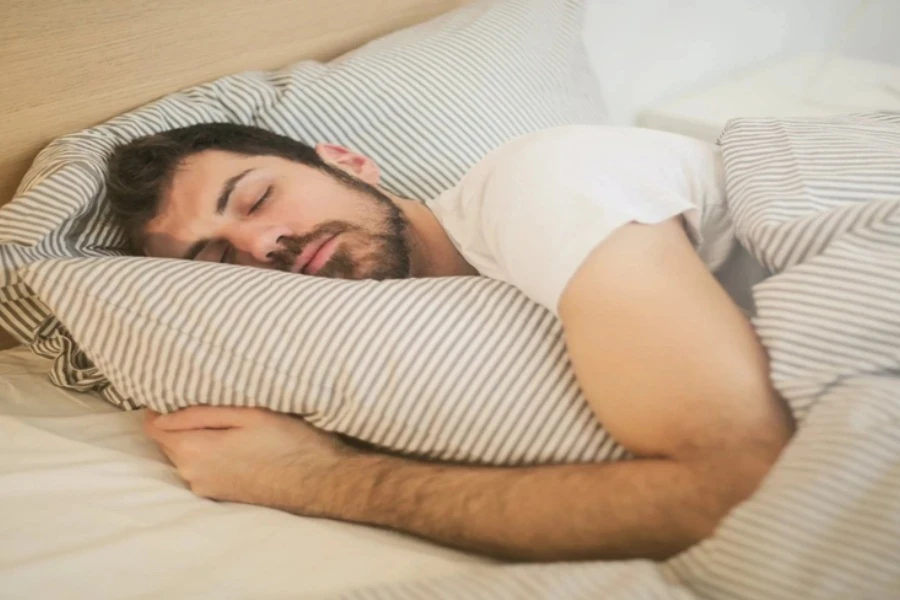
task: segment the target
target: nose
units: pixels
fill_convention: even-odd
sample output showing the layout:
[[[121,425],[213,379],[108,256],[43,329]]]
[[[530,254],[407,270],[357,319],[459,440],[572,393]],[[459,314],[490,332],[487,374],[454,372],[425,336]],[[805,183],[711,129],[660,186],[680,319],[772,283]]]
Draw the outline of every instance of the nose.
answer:
[[[280,248],[281,238],[291,233],[287,228],[280,226],[256,226],[243,223],[234,227],[228,236],[228,240],[234,248],[236,252],[235,262],[242,264],[252,264],[259,265],[271,263],[271,255]]]

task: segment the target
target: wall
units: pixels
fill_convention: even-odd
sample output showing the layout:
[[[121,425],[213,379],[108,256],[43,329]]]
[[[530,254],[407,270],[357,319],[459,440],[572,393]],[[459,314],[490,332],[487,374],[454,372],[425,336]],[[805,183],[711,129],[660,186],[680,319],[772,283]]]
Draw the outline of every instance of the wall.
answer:
[[[592,61],[604,92],[612,124],[632,123],[637,112],[642,108],[690,89],[723,79],[755,64],[801,53],[829,51],[842,37],[841,33],[860,1],[856,0],[586,0],[588,7],[585,34]],[[900,0],[868,0],[868,6],[844,45],[843,54],[858,58],[885,61],[900,65]]]

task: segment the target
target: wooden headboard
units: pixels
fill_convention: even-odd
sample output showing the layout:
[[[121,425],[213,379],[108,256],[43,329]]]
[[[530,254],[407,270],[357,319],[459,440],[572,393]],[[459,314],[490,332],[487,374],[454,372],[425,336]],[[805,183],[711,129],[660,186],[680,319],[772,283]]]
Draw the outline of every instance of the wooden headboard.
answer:
[[[304,58],[329,59],[386,33],[419,22],[464,3],[462,0],[153,0],[0,0],[0,205],[8,201],[38,151],[56,136],[88,127],[179,89],[243,70],[276,68]]]
[[[153,0],[0,0],[0,204],[7,203],[39,150],[57,136],[89,127],[179,89],[245,70],[277,68],[305,58],[330,59],[382,35],[429,18],[465,3],[464,0]],[[14,342],[0,331],[0,348],[9,347]]]

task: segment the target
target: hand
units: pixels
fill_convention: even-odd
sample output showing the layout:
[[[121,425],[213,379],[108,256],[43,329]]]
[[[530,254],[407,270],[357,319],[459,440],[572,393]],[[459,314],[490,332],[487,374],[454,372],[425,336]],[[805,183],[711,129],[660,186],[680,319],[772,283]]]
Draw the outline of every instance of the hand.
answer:
[[[262,505],[310,515],[322,514],[327,500],[327,477],[338,463],[355,452],[334,436],[314,429],[299,418],[262,409],[221,407],[193,407],[163,416],[148,410],[144,428],[145,433],[158,444],[194,493],[207,498]]]

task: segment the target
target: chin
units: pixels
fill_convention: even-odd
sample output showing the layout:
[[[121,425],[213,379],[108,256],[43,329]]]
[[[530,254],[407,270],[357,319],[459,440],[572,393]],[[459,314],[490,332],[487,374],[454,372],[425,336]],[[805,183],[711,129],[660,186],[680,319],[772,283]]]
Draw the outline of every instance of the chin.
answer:
[[[408,258],[404,255],[397,256],[384,251],[378,252],[371,251],[354,255],[353,248],[342,246],[318,272],[317,276],[349,280],[373,280],[404,279],[410,276]]]

